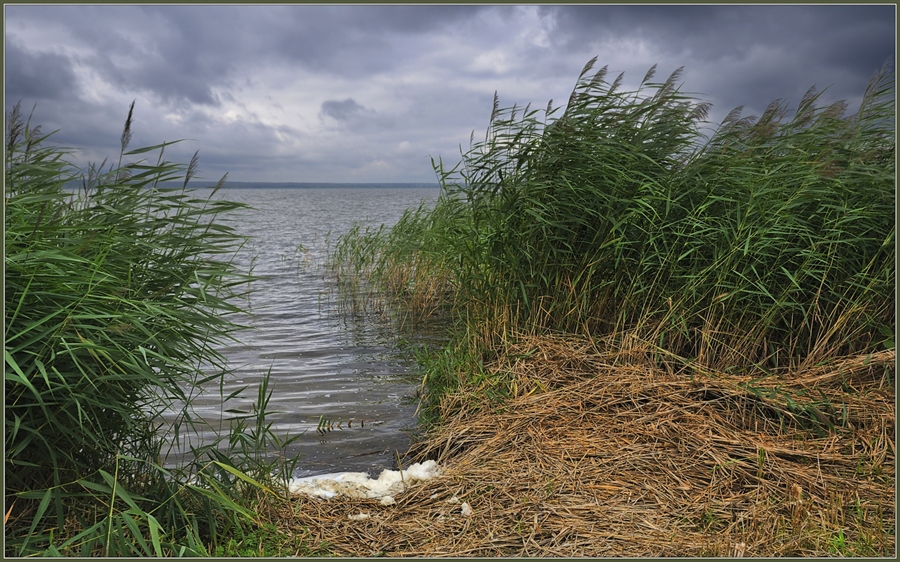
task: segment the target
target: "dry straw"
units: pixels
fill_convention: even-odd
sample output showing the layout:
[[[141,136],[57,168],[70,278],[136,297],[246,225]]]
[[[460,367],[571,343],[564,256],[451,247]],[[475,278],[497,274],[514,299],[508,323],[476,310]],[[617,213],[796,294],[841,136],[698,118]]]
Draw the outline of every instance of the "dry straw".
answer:
[[[709,373],[671,372],[654,364],[651,354],[637,350],[607,354],[596,343],[543,336],[522,338],[490,370],[510,376],[518,395],[503,406],[492,405],[472,391],[445,396],[444,410],[457,413],[411,451],[417,459],[434,458],[447,467],[444,476],[416,486],[387,507],[374,500],[296,498],[289,520],[294,529],[307,528],[309,540],[327,542],[329,550],[337,555],[440,556],[737,556],[894,555],[895,448],[894,351],[851,358],[755,384],[754,388],[780,389],[802,401],[831,404],[823,416],[834,416],[831,430],[817,435],[814,425],[761,392],[749,392],[746,380]],[[371,515],[361,522],[349,518],[361,512]],[[471,506],[471,515],[464,515],[463,502]]]

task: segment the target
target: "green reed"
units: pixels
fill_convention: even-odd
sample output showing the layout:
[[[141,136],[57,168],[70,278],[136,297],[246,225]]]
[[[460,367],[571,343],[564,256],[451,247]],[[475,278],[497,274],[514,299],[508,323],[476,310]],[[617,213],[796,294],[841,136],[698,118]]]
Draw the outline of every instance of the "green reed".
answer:
[[[450,284],[451,266],[444,263],[447,231],[455,226],[456,217],[447,220],[446,200],[442,212],[435,212],[424,203],[413,209],[407,210],[393,227],[364,227],[357,223],[339,237],[329,248],[325,269],[328,276],[337,284],[337,305],[345,314],[358,315],[374,312],[389,317],[401,326],[411,327],[441,314],[456,291]]]
[[[371,263],[368,280],[415,310],[425,300],[430,307],[451,306],[459,323],[455,332],[473,354],[467,368],[477,365],[478,349],[489,350],[512,331],[560,331],[643,342],[682,362],[732,370],[768,372],[821,362],[829,357],[893,347],[895,260],[894,80],[887,66],[871,78],[858,111],[847,117],[845,102],[817,106],[820,95],[811,89],[792,112],[776,101],[758,119],[740,116],[740,107],[715,128],[706,121],[710,105],[680,91],[680,69],[662,82],[653,82],[654,66],[634,92],[621,90],[623,75],[609,81],[606,67],[594,72],[594,58],[584,68],[564,109],[500,108],[497,95],[484,141],[471,140],[459,163],[450,169],[434,163],[443,191],[434,209],[409,211],[399,225],[372,242],[364,259]],[[395,283],[396,271],[422,271],[442,290],[424,300],[411,283]]]
[[[261,387],[257,410],[232,419],[230,442],[194,450],[194,460],[177,469],[164,469],[160,459],[181,433],[199,427],[191,408],[191,396],[228,372],[216,346],[228,340],[239,326],[233,321],[252,277],[236,268],[231,259],[244,239],[217,218],[243,207],[238,203],[197,196],[186,186],[197,170],[197,154],[186,167],[163,159],[169,143],[129,150],[133,103],[122,134],[120,156],[116,166],[92,166],[82,174],[67,163],[67,150],[48,145],[48,137],[23,116],[18,105],[8,114],[6,135],[5,342],[5,424],[6,554],[145,555],[200,555],[215,547],[223,530],[249,524],[258,518],[251,490],[267,490],[277,463],[265,459],[264,451],[276,438],[265,421],[266,388]],[[164,412],[178,414],[172,427],[161,419]],[[139,160],[153,151],[159,154],[154,161]],[[252,426],[241,420],[256,418]]]

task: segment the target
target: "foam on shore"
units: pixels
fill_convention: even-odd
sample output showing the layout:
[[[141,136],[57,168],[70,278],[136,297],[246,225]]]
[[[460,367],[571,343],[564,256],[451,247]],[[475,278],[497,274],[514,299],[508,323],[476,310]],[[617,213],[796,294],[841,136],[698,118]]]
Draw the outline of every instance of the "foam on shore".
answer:
[[[323,498],[330,498],[340,495],[356,498],[381,498],[392,497],[402,492],[413,483],[430,479],[440,475],[441,469],[433,459],[421,463],[415,463],[405,470],[384,470],[377,479],[370,478],[366,472],[351,472],[335,473],[292,479],[290,483],[290,493],[296,495],[300,494]]]

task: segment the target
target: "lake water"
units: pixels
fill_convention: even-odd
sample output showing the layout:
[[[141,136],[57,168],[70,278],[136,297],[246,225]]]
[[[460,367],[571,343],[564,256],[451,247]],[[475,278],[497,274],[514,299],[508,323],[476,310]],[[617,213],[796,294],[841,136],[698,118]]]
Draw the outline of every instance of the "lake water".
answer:
[[[213,425],[230,416],[223,412],[221,397],[249,384],[243,398],[230,400],[225,408],[247,409],[255,399],[257,385],[270,370],[272,394],[269,409],[274,431],[284,436],[299,436],[286,451],[289,456],[300,454],[295,477],[347,470],[375,473],[394,465],[398,452],[401,456],[409,446],[409,430],[415,426],[417,379],[412,373],[413,361],[395,346],[383,324],[374,319],[348,319],[334,311],[332,287],[323,270],[329,233],[332,241],[350,228],[355,221],[374,226],[394,224],[406,209],[437,198],[438,188],[283,188],[222,189],[216,196],[251,204],[255,209],[233,214],[228,220],[240,233],[250,237],[249,243],[237,254],[237,263],[262,278],[254,283],[249,315],[237,320],[249,328],[236,334],[239,341],[220,350],[234,369],[220,390],[218,383],[206,389],[195,401],[195,411]],[[320,415],[334,422],[333,431],[318,432]],[[200,435],[201,440],[214,438],[210,433]]]

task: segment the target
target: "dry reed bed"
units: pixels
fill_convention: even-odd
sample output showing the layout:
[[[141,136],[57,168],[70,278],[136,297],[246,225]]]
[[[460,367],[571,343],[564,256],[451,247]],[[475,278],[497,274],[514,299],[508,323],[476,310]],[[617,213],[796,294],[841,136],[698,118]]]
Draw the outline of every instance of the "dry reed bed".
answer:
[[[672,373],[653,365],[647,354],[605,354],[586,342],[542,337],[524,339],[507,350],[506,360],[489,367],[512,378],[518,395],[506,404],[493,406],[476,391],[449,397],[443,407],[459,412],[412,451],[418,459],[434,458],[447,468],[443,476],[408,489],[392,506],[381,506],[377,500],[297,498],[290,523],[295,529],[308,528],[309,540],[326,541],[330,550],[339,555],[438,556],[801,556],[895,552],[895,436],[894,351],[856,358],[792,373],[790,378],[757,383],[807,395],[821,403],[824,395],[838,414],[835,430],[818,435],[775,401],[759,397],[738,385],[746,380],[709,374]],[[464,517],[460,502],[468,502],[474,513]],[[351,521],[349,515],[369,513],[365,521]]]

